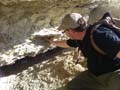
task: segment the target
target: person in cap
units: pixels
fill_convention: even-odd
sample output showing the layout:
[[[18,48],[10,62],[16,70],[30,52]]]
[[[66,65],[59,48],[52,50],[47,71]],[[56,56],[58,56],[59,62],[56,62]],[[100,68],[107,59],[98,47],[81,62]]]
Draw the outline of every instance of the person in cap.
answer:
[[[72,39],[79,39],[77,40],[81,39],[81,41],[83,36],[84,38],[84,35],[88,26],[87,22],[88,22],[89,17],[88,16],[84,17],[81,16],[83,15],[76,13],[72,13],[70,14],[66,14],[62,20],[61,24],[58,28],[58,30],[63,30],[63,31],[66,35]],[[49,40],[50,43],[56,46],[59,46],[64,48],[68,48],[69,46],[66,41],[55,41]]]
[[[120,90],[120,49],[120,37],[113,32],[110,28],[100,25],[96,27],[97,28],[91,28],[91,25],[88,24],[89,19],[88,15],[87,17],[83,17],[81,14],[77,13],[69,13],[71,14],[66,14],[62,20],[61,24],[58,29],[60,30],[64,30],[64,32],[69,38],[68,40],[62,41],[57,41],[49,40],[50,43],[57,46],[65,48],[72,47],[77,47],[81,50],[83,54],[87,59],[87,67],[89,69],[81,73],[67,84],[62,90]],[[94,32],[92,33],[92,37],[97,45],[98,46],[104,51],[107,53],[105,54],[103,54],[97,51],[94,47],[91,41],[91,31],[94,29]],[[117,21],[120,22],[120,20]],[[109,20],[108,22],[110,23]]]

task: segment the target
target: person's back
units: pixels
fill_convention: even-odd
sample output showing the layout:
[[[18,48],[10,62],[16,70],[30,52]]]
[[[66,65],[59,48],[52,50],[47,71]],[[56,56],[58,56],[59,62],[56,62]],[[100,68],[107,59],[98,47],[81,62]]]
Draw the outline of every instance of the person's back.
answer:
[[[84,55],[85,56],[86,56],[88,60],[87,59],[88,63],[88,69],[93,73],[96,75],[100,75],[106,73],[116,70],[119,68],[120,68],[120,60],[116,58],[114,58],[116,54],[120,49],[120,38],[111,30],[110,29],[103,26],[99,26],[101,27],[95,28],[98,30],[95,30],[93,34],[93,38],[94,40],[97,45],[98,46],[103,50],[108,53],[106,54],[108,55],[104,55],[100,53],[96,50],[95,49],[91,43],[90,34],[91,36],[91,30],[87,30],[87,33],[83,41],[82,42],[82,47],[83,45],[82,49],[81,49]],[[118,42],[119,40],[119,44]]]

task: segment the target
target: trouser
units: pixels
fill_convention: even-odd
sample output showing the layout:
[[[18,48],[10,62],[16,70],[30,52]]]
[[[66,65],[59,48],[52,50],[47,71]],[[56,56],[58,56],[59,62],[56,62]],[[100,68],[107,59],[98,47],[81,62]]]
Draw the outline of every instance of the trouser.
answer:
[[[120,70],[116,70],[118,71],[113,72],[98,76],[93,75],[93,74],[88,71],[83,72],[81,73],[71,81],[64,87],[57,90],[120,90]]]

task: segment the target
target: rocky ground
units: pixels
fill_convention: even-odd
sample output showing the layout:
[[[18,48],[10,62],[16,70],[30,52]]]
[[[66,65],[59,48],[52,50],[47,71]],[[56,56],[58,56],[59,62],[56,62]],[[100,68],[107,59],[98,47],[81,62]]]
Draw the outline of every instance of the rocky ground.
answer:
[[[83,62],[84,58],[83,56],[80,57],[81,61],[81,66],[80,63],[76,64],[75,63],[73,59],[73,51],[67,51],[63,53],[47,60],[48,61],[44,61],[41,63],[39,63],[31,67],[30,67],[22,72],[21,72],[16,75],[11,75],[7,77],[0,78],[0,84],[2,85],[2,89],[0,90],[53,90],[55,89],[63,86],[73,78],[78,73],[85,70],[85,63]],[[43,40],[40,40],[40,36],[38,41],[38,39],[36,39],[36,34],[37,36],[41,34],[41,32],[35,32],[33,35],[23,43],[15,46],[14,47],[13,49],[6,51],[3,55],[2,53],[0,54],[1,62],[1,66],[4,65],[14,63],[15,60],[19,58],[21,58],[25,56],[35,56],[37,53],[42,51],[48,48],[53,47],[48,44],[48,43]],[[50,29],[44,29],[42,32],[42,36],[44,30],[44,35],[49,35],[47,34],[53,33],[54,29],[52,28],[48,28]],[[46,30],[50,30],[49,31],[49,33],[45,34]],[[45,48],[42,43],[45,43],[43,44],[47,46]],[[51,32],[50,31],[51,29],[53,31]],[[57,33],[55,32],[54,32],[55,35]],[[35,37],[35,41],[34,39]],[[37,46],[36,44],[37,42]],[[39,46],[38,44],[39,42]],[[31,38],[32,37],[32,40]]]

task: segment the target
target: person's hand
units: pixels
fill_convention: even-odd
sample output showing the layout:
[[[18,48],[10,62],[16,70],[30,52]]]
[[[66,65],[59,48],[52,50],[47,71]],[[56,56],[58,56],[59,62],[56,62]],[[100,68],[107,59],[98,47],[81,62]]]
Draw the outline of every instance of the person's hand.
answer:
[[[55,36],[48,36],[44,37],[44,40],[51,44],[55,41],[53,41],[54,37]]]

